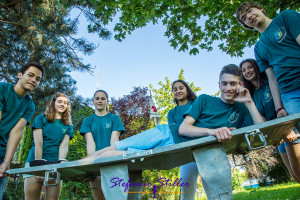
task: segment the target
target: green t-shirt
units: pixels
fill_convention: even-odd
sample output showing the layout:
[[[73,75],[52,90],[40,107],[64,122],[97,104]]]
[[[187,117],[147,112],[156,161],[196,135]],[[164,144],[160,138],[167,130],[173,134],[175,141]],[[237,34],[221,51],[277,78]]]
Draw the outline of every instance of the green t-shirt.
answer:
[[[263,82],[263,83],[260,89],[254,91],[252,98],[259,112],[262,116],[266,118],[266,120],[271,120],[276,118],[276,112],[272,95],[267,82]]]
[[[279,86],[280,92],[282,94],[284,94],[300,88],[300,46],[296,40],[300,33],[300,13],[293,10],[286,10],[281,13],[275,17],[267,28],[261,35],[260,39],[255,46],[255,55],[261,72],[264,72],[268,68],[272,67]]]
[[[203,94],[194,100],[192,105],[189,109],[183,116],[190,115],[195,121],[194,126],[203,128],[216,129],[222,127],[228,127],[228,128],[232,127],[239,128],[253,124],[250,114],[248,110],[244,104],[237,102],[230,104],[226,103],[217,97],[213,97],[208,95]],[[189,140],[194,139],[193,137]]]
[[[73,138],[73,125],[64,125],[61,121],[60,119],[57,119],[53,122],[48,122],[45,115],[41,114],[41,115],[37,116],[34,121],[32,127],[34,129],[42,129],[43,139],[43,151],[42,158],[48,161],[56,161],[58,160],[59,152],[59,147],[62,141],[66,134],[70,136],[70,138]],[[35,159],[35,145],[33,145],[29,152],[28,158],[27,158],[26,162],[30,162]]]
[[[80,130],[80,133],[84,136],[85,133],[91,132],[93,136],[96,146],[96,151],[104,148],[110,146],[110,141],[112,132],[115,131],[120,131],[122,135],[125,131],[125,130],[122,122],[119,116],[115,115],[111,113],[106,114],[108,115],[102,116],[98,116],[95,114],[93,114],[83,120]]]
[[[176,144],[182,142],[190,140],[189,138],[184,136],[180,136],[178,133],[179,126],[180,126],[184,119],[184,117],[183,116],[190,107],[192,105],[192,101],[190,101],[186,104],[181,106],[179,105],[178,105],[169,111],[167,116],[168,118],[168,124],[172,134],[174,140]]]
[[[29,123],[34,112],[35,108],[33,101],[29,94],[23,97],[18,96],[15,91],[13,84],[0,82],[0,110],[2,113],[0,125],[0,161],[3,161],[4,157],[5,157],[7,141],[9,137],[9,133],[21,118],[23,118]]]

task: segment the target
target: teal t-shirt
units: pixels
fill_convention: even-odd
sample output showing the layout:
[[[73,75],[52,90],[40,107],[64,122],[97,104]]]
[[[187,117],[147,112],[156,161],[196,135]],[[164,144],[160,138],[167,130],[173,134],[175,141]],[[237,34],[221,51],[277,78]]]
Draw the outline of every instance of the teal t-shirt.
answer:
[[[183,116],[190,107],[192,105],[192,101],[190,101],[186,104],[181,106],[179,105],[178,105],[169,111],[167,116],[168,120],[168,124],[172,134],[174,140],[176,144],[182,142],[190,140],[190,138],[184,136],[180,136],[178,133],[178,130],[180,126],[184,119],[184,117]]]
[[[64,125],[61,121],[60,119],[57,119],[53,122],[48,122],[45,115],[41,114],[41,115],[37,116],[34,121],[32,127],[34,129],[42,129],[43,139],[43,151],[42,158],[48,161],[56,161],[58,160],[59,152],[59,147],[62,141],[66,134],[70,136],[70,138],[73,138],[73,125]],[[27,158],[26,162],[30,162],[35,159],[35,145],[33,145],[29,152],[28,158]]]
[[[95,114],[93,114],[83,120],[80,130],[80,133],[84,136],[85,133],[91,132],[93,136],[96,146],[96,151],[104,148],[110,146],[110,141],[112,132],[115,131],[120,131],[122,135],[125,131],[125,130],[122,122],[119,116],[115,115],[111,113],[106,114],[108,115],[102,116],[98,116]]]
[[[261,35],[260,39],[255,46],[255,55],[261,72],[263,72],[270,67],[272,67],[279,86],[280,92],[282,94],[284,94],[300,88],[300,46],[296,40],[300,33],[300,13],[293,10],[286,10],[274,18],[268,27]]]
[[[35,108],[33,101],[29,94],[23,97],[18,96],[15,91],[13,84],[0,82],[0,110],[2,113],[0,125],[0,161],[3,161],[6,151],[6,147],[10,132],[20,119],[23,118],[29,123],[34,112]]]
[[[276,112],[272,95],[267,82],[263,82],[263,83],[260,89],[254,91],[252,98],[259,112],[262,116],[266,118],[266,120],[271,120],[276,118]]]
[[[222,127],[228,127],[228,128],[232,127],[239,128],[253,124],[250,114],[248,110],[244,104],[237,102],[230,104],[226,103],[217,97],[213,97],[208,95],[203,94],[194,100],[192,105],[189,109],[183,116],[190,115],[195,121],[194,126],[204,128],[216,129]],[[195,138],[189,138],[190,140]]]

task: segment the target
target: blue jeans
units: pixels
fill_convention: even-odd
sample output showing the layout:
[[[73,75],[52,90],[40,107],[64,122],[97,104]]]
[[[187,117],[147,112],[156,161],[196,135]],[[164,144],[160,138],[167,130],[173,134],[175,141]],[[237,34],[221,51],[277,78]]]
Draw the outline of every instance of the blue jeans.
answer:
[[[187,187],[183,187],[181,188],[181,192],[183,192],[181,195],[181,200],[189,200],[194,199],[197,186],[197,182],[198,174],[199,174],[197,166],[195,162],[193,162],[180,166],[180,178],[182,178],[182,183],[184,183],[188,182],[189,184],[189,186]]]
[[[127,153],[132,153],[137,152],[142,150],[146,150],[160,147],[169,145],[174,144],[174,140],[168,125],[160,125],[156,127],[143,132],[125,139],[121,141],[116,142],[116,146],[117,150],[123,151],[127,151]]]
[[[288,93],[282,94],[281,97],[285,109],[289,115],[300,113],[300,88],[298,89]],[[296,130],[294,130],[296,133],[298,138],[297,140],[290,143],[283,142],[282,144],[278,146],[279,152],[282,153],[286,153],[286,151],[285,147],[289,145],[294,144],[300,143],[300,137],[299,132],[300,128],[300,124],[299,122],[296,126]]]
[[[5,188],[7,179],[7,177],[1,177],[0,180],[0,199],[2,200]]]

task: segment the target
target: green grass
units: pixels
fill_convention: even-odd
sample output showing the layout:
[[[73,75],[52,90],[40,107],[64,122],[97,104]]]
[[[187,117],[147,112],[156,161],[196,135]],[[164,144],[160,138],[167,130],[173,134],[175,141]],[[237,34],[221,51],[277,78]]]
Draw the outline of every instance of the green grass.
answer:
[[[300,200],[300,184],[293,182],[290,183],[278,184],[277,185],[261,187],[253,189],[241,189],[241,190],[234,194],[233,199],[236,200],[254,200],[252,199],[259,200]]]
[[[246,189],[242,188],[237,191],[233,191],[233,199],[236,200],[300,200],[300,184],[293,182],[289,182],[291,183],[276,184],[276,185],[261,187],[253,189]],[[198,200],[204,200],[207,198],[202,198]]]

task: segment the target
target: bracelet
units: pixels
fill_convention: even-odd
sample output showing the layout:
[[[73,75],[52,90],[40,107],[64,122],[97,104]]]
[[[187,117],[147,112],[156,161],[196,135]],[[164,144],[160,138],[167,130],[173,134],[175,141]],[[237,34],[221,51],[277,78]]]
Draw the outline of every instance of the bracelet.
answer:
[[[276,110],[276,114],[278,115],[279,111],[285,109],[281,107]]]

